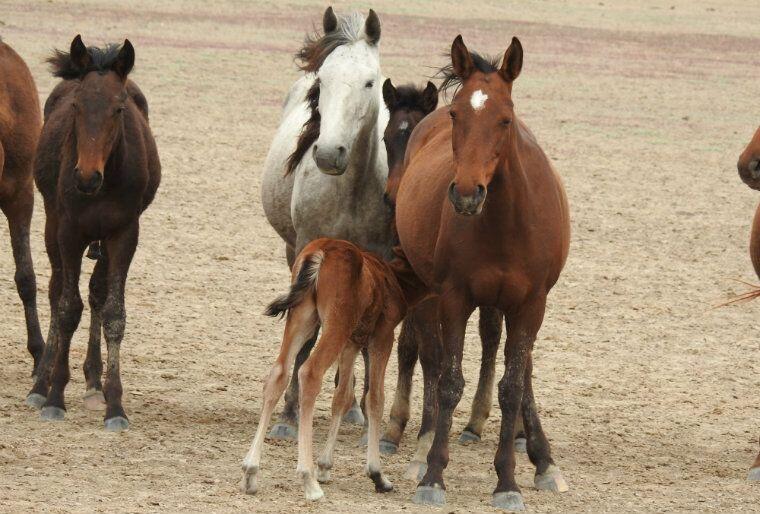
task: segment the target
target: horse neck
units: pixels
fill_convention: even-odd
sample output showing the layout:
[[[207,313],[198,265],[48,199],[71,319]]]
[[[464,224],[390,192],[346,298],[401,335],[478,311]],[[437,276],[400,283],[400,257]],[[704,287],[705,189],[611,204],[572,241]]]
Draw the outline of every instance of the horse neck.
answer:
[[[520,157],[518,150],[522,136],[519,130],[516,126],[513,135],[505,143],[504,156],[499,163],[489,187],[483,214],[483,221],[491,226],[513,227],[520,224],[521,216],[535,208],[531,201],[531,190],[530,177],[527,172]]]

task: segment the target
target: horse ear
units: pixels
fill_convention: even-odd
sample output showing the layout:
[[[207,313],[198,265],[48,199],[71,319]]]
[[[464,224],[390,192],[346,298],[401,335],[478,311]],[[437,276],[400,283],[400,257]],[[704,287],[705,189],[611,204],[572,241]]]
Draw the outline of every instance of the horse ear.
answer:
[[[462,80],[466,80],[472,73],[474,69],[474,65],[471,54],[465,45],[462,37],[460,33],[455,39],[452,45],[451,52],[452,65],[454,73]]]
[[[133,68],[135,59],[135,53],[134,48],[129,40],[125,39],[124,43],[121,48],[117,57],[113,64],[112,69],[115,72],[124,80]]]
[[[432,82],[428,81],[427,85],[423,92],[422,96],[423,102],[423,107],[426,113],[432,112],[436,109],[438,101],[438,91],[436,87]]]
[[[325,34],[332,32],[337,29],[338,21],[333,9],[330,5],[325,11],[323,17],[323,29]]]
[[[91,62],[91,58],[87,49],[82,40],[81,35],[77,35],[73,40],[70,47],[70,59],[72,63],[78,70],[82,71],[87,69]]]
[[[396,104],[397,100],[396,89],[393,85],[389,77],[384,83],[382,89],[384,102],[389,110],[392,110]]]
[[[376,45],[380,41],[381,29],[380,22],[379,18],[373,9],[370,9],[369,14],[365,23],[365,27],[364,29],[368,43],[372,45]]]
[[[513,37],[511,44],[505,53],[501,67],[499,72],[506,81],[510,83],[514,81],[520,74],[523,62],[523,48],[518,38]]]

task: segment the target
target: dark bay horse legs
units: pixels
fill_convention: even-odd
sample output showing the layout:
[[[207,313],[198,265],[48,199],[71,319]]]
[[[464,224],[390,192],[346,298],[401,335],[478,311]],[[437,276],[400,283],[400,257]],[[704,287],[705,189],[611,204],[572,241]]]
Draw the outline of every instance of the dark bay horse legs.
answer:
[[[107,296],[107,278],[108,262],[105,253],[105,249],[101,249],[99,244],[93,243],[87,251],[91,253],[93,245],[97,244],[98,248],[95,266],[90,280],[89,291],[89,302],[91,319],[87,354],[83,367],[86,383],[86,391],[84,395],[84,405],[87,410],[102,410],[106,407],[103,393],[101,380],[103,368],[101,348],[102,324],[102,312]],[[87,258],[91,258],[89,253]]]
[[[36,373],[43,353],[44,345],[38,317],[36,301],[36,278],[34,272],[30,246],[29,234],[34,200],[33,186],[31,181],[26,189],[11,201],[0,201],[0,206],[7,218],[11,240],[12,251],[16,268],[15,275],[15,281],[18,293],[24,307],[27,336],[27,348],[33,359],[33,365],[32,376]],[[2,152],[0,152],[0,159],[2,159]]]

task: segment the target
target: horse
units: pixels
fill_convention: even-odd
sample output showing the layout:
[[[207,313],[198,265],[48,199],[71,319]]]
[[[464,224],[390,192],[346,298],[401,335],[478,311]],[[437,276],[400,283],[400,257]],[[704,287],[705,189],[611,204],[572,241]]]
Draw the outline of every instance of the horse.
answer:
[[[0,208],[7,218],[10,234],[12,251],[16,268],[15,277],[16,288],[24,308],[27,336],[27,349],[33,359],[32,375],[36,374],[43,351],[44,343],[38,317],[36,300],[37,290],[29,239],[34,202],[34,189],[32,164],[41,126],[41,115],[36,86],[27,65],[14,50],[0,39]]]
[[[385,201],[393,210],[404,167],[404,158],[409,138],[419,122],[436,109],[438,102],[438,89],[429,81],[423,90],[410,85],[395,87],[388,78],[383,85],[383,98],[389,113],[389,121],[383,137],[388,157],[389,174],[385,193]],[[470,419],[459,438],[460,445],[480,441],[484,424],[490,412],[495,371],[496,355],[501,337],[501,324],[504,316],[496,309],[485,307],[480,309],[479,328],[483,352],[478,386],[474,396]],[[398,346],[398,358],[399,368],[396,390],[387,428],[381,440],[381,452],[388,454],[396,453],[402,435],[410,416],[410,397],[413,373],[418,357],[418,341],[421,334],[410,334],[409,329],[413,324],[404,324]],[[418,479],[432,438],[432,391],[427,390],[424,395],[426,403],[422,425],[419,433],[417,454],[407,470],[406,476],[414,480]],[[523,432],[518,430],[516,448],[524,452],[525,445]],[[429,377],[424,384],[430,386]],[[395,235],[395,218],[393,228]]]
[[[306,498],[315,501],[324,495],[319,483],[329,482],[333,463],[333,453],[342,417],[352,404],[351,383],[356,356],[363,347],[369,354],[369,385],[367,397],[368,437],[366,474],[374,482],[376,492],[389,492],[394,486],[382,473],[379,448],[380,426],[384,404],[384,377],[394,340],[394,330],[404,317],[408,304],[416,293],[404,291],[389,263],[347,241],[323,238],[309,242],[298,256],[293,267],[290,291],[269,305],[265,314],[272,316],[288,315],[283,339],[277,359],[264,383],[264,397],[262,411],[254,440],[243,464],[244,473],[242,487],[245,493],[255,494],[259,487],[260,466],[265,434],[274,408],[285,389],[297,354],[321,323],[323,330],[319,341],[299,371],[300,403],[298,437],[298,475],[302,481]],[[324,451],[318,460],[318,469],[315,474],[312,452],[312,432],[314,405],[325,371],[338,360],[339,382],[333,396],[331,422]]]
[[[49,291],[51,314],[49,335],[36,381],[27,399],[29,405],[40,409],[43,420],[62,420],[65,415],[64,389],[69,379],[68,354],[72,336],[80,321],[83,304],[78,290],[83,254],[90,243],[99,241],[100,251],[89,284],[89,302],[91,310],[91,326],[84,372],[86,380],[85,407],[89,409],[105,409],[104,426],[107,431],[128,430],[129,422],[122,405],[119,352],[126,324],[124,293],[128,271],[138,243],[140,216],[153,200],[161,180],[161,168],[157,148],[149,125],[147,101],[137,85],[128,78],[135,62],[135,50],[128,39],[121,45],[110,44],[102,48],[85,46],[80,35],[76,35],[68,53],[58,50],[48,59],[54,76],[61,79],[46,101],[44,123],[34,165],[35,182],[43,197],[46,216],[45,243],[52,270]],[[105,382],[102,386],[101,331],[106,336],[107,362]]]
[[[760,126],[754,134],[752,139],[746,148],[741,154],[737,164],[739,175],[743,182],[753,189],[760,190]],[[757,276],[760,278],[760,203],[756,209],[751,232],[749,250],[752,263]],[[760,454],[759,452],[748,474],[749,481],[760,481]]]
[[[553,458],[538,416],[532,388],[532,349],[545,312],[547,294],[558,279],[569,252],[570,227],[568,202],[560,178],[526,125],[516,117],[511,93],[513,84],[522,69],[523,51],[519,40],[514,37],[500,64],[469,51],[459,35],[451,46],[451,64],[443,68],[443,92],[456,87],[450,106],[441,107],[421,121],[410,138],[396,204],[396,224],[402,252],[419,279],[437,295],[437,318],[442,338],[427,338],[421,342],[420,355],[431,353],[438,367],[436,384],[437,406],[435,434],[427,459],[427,468],[412,499],[418,504],[445,504],[444,470],[449,460],[448,440],[453,410],[461,398],[464,382],[461,364],[466,322],[476,306],[492,306],[504,312],[506,320],[505,373],[498,385],[499,404],[502,414],[499,443],[494,462],[498,478],[492,501],[495,507],[510,510],[524,510],[524,502],[514,477],[514,439],[517,414],[522,413],[530,461],[536,466],[535,484],[538,489],[564,491],[568,488]]]

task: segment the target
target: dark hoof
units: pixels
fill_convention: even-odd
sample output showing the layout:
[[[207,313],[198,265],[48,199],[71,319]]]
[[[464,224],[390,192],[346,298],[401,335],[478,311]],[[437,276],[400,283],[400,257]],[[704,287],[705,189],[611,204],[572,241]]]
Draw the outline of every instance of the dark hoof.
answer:
[[[540,490],[556,492],[567,492],[569,488],[563,477],[563,476],[559,468],[555,465],[550,465],[544,473],[535,475],[534,480],[534,484],[537,489]]]
[[[121,416],[117,416],[105,420],[104,425],[105,430],[111,432],[119,432],[128,430],[129,426],[129,423],[127,419]]]
[[[445,491],[437,484],[433,486],[418,486],[412,501],[416,504],[439,506],[445,505]]]
[[[492,503],[493,507],[512,512],[524,511],[525,507],[522,496],[519,492],[511,491],[506,492],[493,493]]]
[[[363,426],[365,422],[364,416],[360,408],[355,404],[351,409],[344,414],[343,418],[343,422],[356,425]]]
[[[380,440],[379,445],[380,453],[385,455],[389,455],[396,454],[398,450],[398,445],[390,441]]]
[[[467,445],[472,443],[476,443],[481,441],[481,437],[478,435],[468,430],[464,430],[461,434],[458,440],[459,444],[463,445]]]
[[[25,401],[26,405],[32,408],[37,410],[41,409],[46,402],[46,397],[41,395],[37,393],[30,393],[27,397]]]
[[[760,467],[758,467],[750,470],[748,474],[748,481],[760,481]]]
[[[514,451],[517,453],[526,454],[527,452],[527,442],[526,438],[520,437],[519,437],[514,440]]]
[[[42,420],[49,421],[62,421],[65,417],[65,410],[61,408],[53,406],[43,406],[40,412],[40,416]]]
[[[297,437],[297,428],[293,426],[286,423],[281,422],[275,424],[269,432],[268,437],[272,439],[285,440],[295,440]]]
[[[384,493],[393,492],[394,488],[393,484],[386,478],[382,474],[377,480],[373,479],[375,487],[375,491],[378,493]]]

